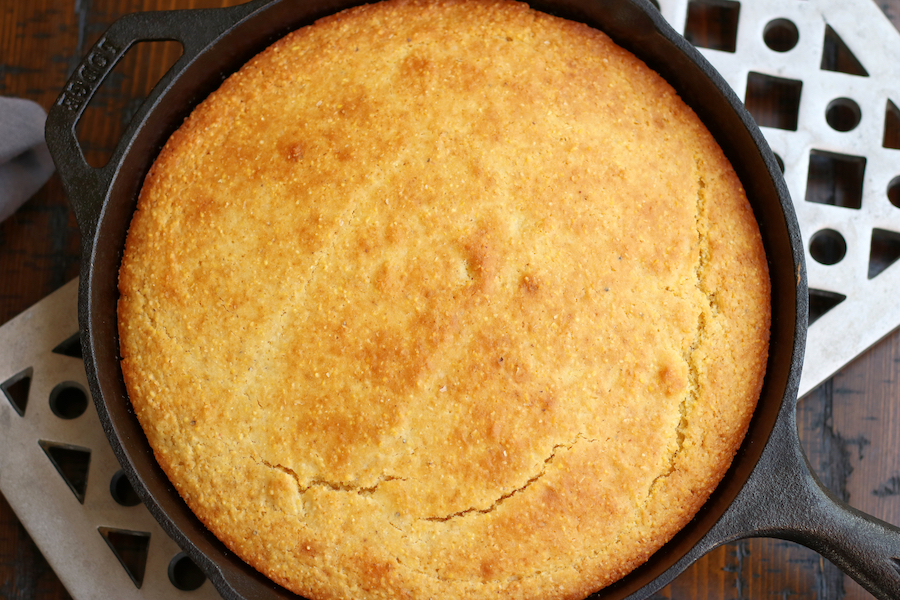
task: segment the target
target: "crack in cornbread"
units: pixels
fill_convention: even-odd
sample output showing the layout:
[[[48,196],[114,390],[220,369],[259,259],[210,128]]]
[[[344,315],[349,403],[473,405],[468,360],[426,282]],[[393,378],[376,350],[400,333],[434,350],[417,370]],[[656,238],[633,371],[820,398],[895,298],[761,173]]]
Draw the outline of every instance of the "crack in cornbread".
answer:
[[[769,328],[769,285],[760,234],[740,183],[710,134],[664,81],[600,32],[505,1],[391,0],[337,14],[291,34],[257,56],[200,105],[168,142],[147,176],[129,233],[120,275],[119,325],[123,371],[132,404],[160,464],[190,508],[236,554],[283,586],[314,600],[341,598],[581,598],[627,574],[688,523],[723,476],[747,428],[764,376]]]
[[[497,508],[499,504],[517,494],[522,492],[545,475],[548,467],[555,457],[558,449],[563,448],[570,450],[577,441],[569,445],[563,444],[558,444],[554,446],[550,455],[544,461],[543,466],[540,472],[530,478],[518,487],[505,493],[495,500],[489,507],[485,508],[470,507],[450,515],[439,517],[426,517],[425,520],[446,522],[451,519],[461,517],[471,513],[476,513],[485,514],[491,512]],[[584,437],[579,434],[579,439]]]
[[[372,485],[368,487],[361,487],[339,482],[333,482],[321,479],[315,479],[310,481],[305,485],[302,484],[298,475],[289,468],[279,464],[273,465],[262,459],[261,463],[267,467],[286,473],[297,481],[298,493],[302,494],[306,492],[311,488],[315,486],[323,486],[335,491],[342,491],[360,494],[370,494],[375,492],[380,484],[387,481],[406,481],[402,478],[387,475],[382,477]]]
[[[700,378],[698,374],[700,367],[694,360],[694,351],[702,344],[706,326],[706,309],[701,305],[697,314],[694,340],[684,353],[684,360],[688,369],[688,390],[682,399],[679,405],[680,420],[676,429],[676,446],[670,457],[668,469],[664,472],[654,481],[654,486],[658,479],[667,477],[674,469],[676,457],[682,450],[685,438],[684,430],[690,414],[691,408],[702,395],[700,387]],[[706,298],[710,309],[715,311],[713,296],[705,290],[704,275],[706,265],[709,259],[706,229],[705,204],[706,200],[704,196],[705,182],[701,176],[697,179],[696,230],[698,245],[697,262],[694,270],[695,286]],[[700,159],[695,159],[699,169]]]

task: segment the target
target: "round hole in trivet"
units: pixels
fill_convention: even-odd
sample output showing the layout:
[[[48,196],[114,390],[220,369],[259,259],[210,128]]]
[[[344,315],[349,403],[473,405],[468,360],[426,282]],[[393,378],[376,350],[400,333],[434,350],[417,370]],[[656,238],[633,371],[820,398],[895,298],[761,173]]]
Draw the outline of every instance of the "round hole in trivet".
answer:
[[[861,119],[861,111],[859,105],[854,101],[848,98],[839,98],[830,102],[826,110],[826,120],[831,127],[837,131],[844,132],[850,131],[858,125]]]
[[[818,262],[825,265],[833,265],[841,261],[846,254],[847,248],[846,242],[841,234],[836,231],[829,229],[823,229],[812,236],[809,248],[812,258]]]
[[[796,26],[792,21],[782,18],[771,20],[764,29],[763,37],[765,44],[774,51],[781,52],[786,52],[794,48],[799,40],[799,32]]]
[[[119,504],[126,507],[135,506],[141,503],[140,499],[124,472],[120,470],[115,473],[110,482],[110,493],[113,499]]]
[[[82,415],[86,410],[88,406],[88,400],[87,393],[83,390],[81,386],[74,382],[64,382],[57,385],[51,392],[49,399],[50,408],[55,415],[64,419],[74,419]]]
[[[168,569],[168,576],[172,584],[178,589],[184,591],[192,591],[197,589],[202,586],[206,579],[205,575],[199,567],[185,553],[181,552],[170,561]]]
[[[889,184],[887,190],[887,195],[889,200],[894,207],[900,208],[900,176],[896,176]]]
[[[783,159],[777,153],[773,153],[774,157],[779,168],[782,174],[784,174],[785,167],[784,164]]]

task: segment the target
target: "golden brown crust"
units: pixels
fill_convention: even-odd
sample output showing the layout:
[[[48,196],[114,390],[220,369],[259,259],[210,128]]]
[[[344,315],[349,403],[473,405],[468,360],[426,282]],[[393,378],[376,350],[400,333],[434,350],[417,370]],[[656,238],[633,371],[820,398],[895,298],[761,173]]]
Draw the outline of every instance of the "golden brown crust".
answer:
[[[168,143],[146,178],[120,272],[119,322],[123,370],[132,403],[165,472],[200,519],[239,555],[279,583],[310,598],[581,598],[638,566],[689,520],[722,477],[748,426],[765,370],[769,321],[769,285],[760,235],[738,179],[710,135],[665,82],[599,32],[507,2],[391,1],[338,14],[288,36],[252,60],[198,108]]]

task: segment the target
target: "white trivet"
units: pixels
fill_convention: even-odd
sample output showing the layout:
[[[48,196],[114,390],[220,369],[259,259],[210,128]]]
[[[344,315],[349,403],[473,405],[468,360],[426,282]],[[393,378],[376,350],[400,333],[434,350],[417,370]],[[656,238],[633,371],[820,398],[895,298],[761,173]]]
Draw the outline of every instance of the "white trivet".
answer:
[[[900,208],[890,203],[889,187],[900,196],[900,149],[883,147],[889,111],[900,108],[900,34],[872,0],[755,0],[738,3],[726,0],[658,0],[662,14],[674,28],[684,35],[690,10],[702,10],[704,5],[738,12],[733,51],[699,48],[703,54],[720,72],[739,97],[745,99],[751,72],[757,81],[772,77],[785,87],[802,82],[795,130],[762,126],[765,138],[784,164],[784,174],[796,210],[807,249],[808,282],[814,296],[846,297],[810,326],[800,391],[803,396],[900,325],[900,266],[896,262],[869,280],[868,274],[873,234],[891,250],[900,247]],[[850,172],[844,185],[852,192],[858,182],[861,202],[858,208],[807,201],[808,194],[816,198],[816,181],[809,190],[810,156],[822,162],[835,161],[852,169],[865,159],[864,174],[859,182]],[[826,35],[839,38],[868,75],[864,76],[822,69]],[[770,48],[765,41],[767,28],[790,28],[782,19],[795,26],[798,36],[795,47],[782,53]],[[811,242],[839,245],[842,238],[847,253],[834,265],[821,264],[810,252]],[[827,122],[829,107],[835,101],[836,110],[860,111],[859,123],[848,132],[837,131]]]
[[[207,580],[196,591],[180,591],[168,575],[181,556],[179,547],[166,535],[144,505],[124,506],[117,502],[110,488],[120,468],[106,438],[92,404],[86,395],[87,383],[82,360],[54,350],[78,333],[77,311],[77,279],[68,284],[0,328],[0,454],[0,490],[74,600],[190,599],[209,600],[220,597]],[[124,538],[120,553],[129,565],[130,548],[148,542],[145,562],[139,557],[130,561],[131,575],[112,548]],[[86,473],[78,465],[89,456]],[[191,584],[190,578],[175,578],[175,582]],[[51,459],[54,454],[62,467],[59,471]],[[27,397],[21,395],[27,385]]]
[[[889,202],[888,190],[892,183],[900,188],[900,150],[882,147],[889,103],[900,107],[900,36],[871,0],[756,0],[740,3],[723,0],[659,0],[662,13],[679,32],[685,32],[689,11],[710,7],[738,11],[732,51],[700,49],[743,99],[751,77],[801,83],[795,129],[763,127],[766,138],[785,165],[785,177],[796,207],[807,249],[810,288],[844,299],[811,325],[800,394],[808,392],[900,324],[900,302],[892,301],[891,291],[900,291],[900,266],[892,265],[870,279],[868,275],[872,231],[900,233],[900,209]],[[54,413],[70,411],[60,399],[88,390],[81,360],[61,353],[58,347],[77,333],[77,282],[72,282],[0,328],[0,439],[0,490],[71,595],[77,600],[117,598],[202,599],[219,597],[209,582],[190,592],[178,590],[169,574],[180,552],[143,506],[121,506],[109,489],[119,469],[92,406],[75,418],[66,419]],[[858,209],[807,201],[810,155],[825,161],[849,157],[852,165],[866,159]],[[841,40],[866,71],[866,77],[821,69],[826,33]],[[148,541],[143,577],[131,559],[131,573],[124,568],[108,540],[122,537]],[[846,254],[832,266],[821,264],[809,253],[809,243],[825,230],[830,249],[842,239],[846,245]],[[834,100],[843,108],[859,107],[860,122],[849,132],[833,130],[825,116]],[[797,30],[797,44],[785,53],[770,49],[764,39],[768,27],[791,28],[778,18],[789,21]],[[89,452],[88,472],[68,473],[68,483],[50,458],[66,464],[66,457],[83,457]],[[22,413],[4,395],[20,396],[27,378],[29,382]],[[181,586],[191,583],[191,577],[174,577]]]

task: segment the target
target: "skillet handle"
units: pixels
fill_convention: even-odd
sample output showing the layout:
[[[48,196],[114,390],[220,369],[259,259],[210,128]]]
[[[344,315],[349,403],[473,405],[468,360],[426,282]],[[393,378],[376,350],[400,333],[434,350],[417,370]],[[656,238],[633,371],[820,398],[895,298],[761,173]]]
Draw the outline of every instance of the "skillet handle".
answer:
[[[801,448],[794,418],[784,418],[772,436],[757,467],[751,475],[740,496],[730,509],[733,514],[723,520],[732,531],[731,539],[743,537],[770,537],[794,541],[816,551],[836,565],[880,600],[895,600],[900,598],[900,528],[855,509],[833,495],[816,477]]]
[[[251,13],[260,3],[255,2],[230,8],[165,11],[130,14],[116,20],[94,45],[72,74],[48,114],[45,130],[45,137],[85,241],[93,240],[105,197],[111,181],[120,164],[127,145],[123,140],[131,140],[143,114],[156,102],[163,90],[215,40],[231,27]],[[143,41],[170,41],[181,42],[183,54],[160,80],[132,121],[104,167],[94,168],[87,163],[74,131],[88,104],[117,63],[135,43]]]
[[[818,512],[823,526],[796,540],[820,553],[859,583],[877,598],[884,600],[900,598],[900,529],[853,508],[833,497],[823,504]]]

